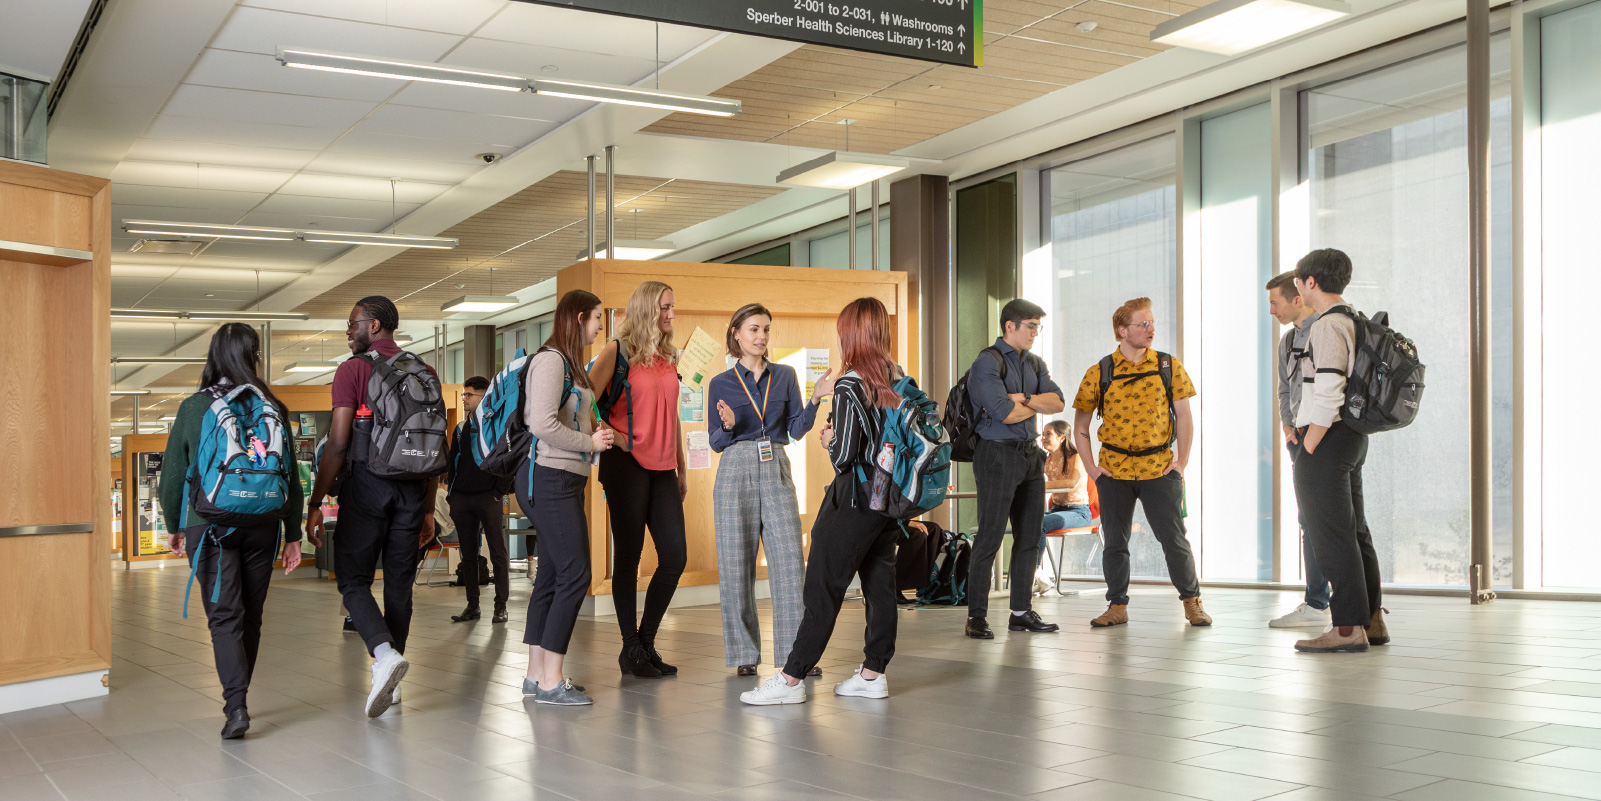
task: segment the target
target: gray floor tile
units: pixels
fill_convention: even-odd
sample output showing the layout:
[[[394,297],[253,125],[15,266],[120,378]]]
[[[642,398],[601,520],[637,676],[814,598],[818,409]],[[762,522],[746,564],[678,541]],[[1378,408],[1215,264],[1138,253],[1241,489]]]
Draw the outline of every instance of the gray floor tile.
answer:
[[[1574,796],[1590,799],[1601,799],[1601,780],[1592,772],[1520,762],[1508,762],[1478,759],[1454,754],[1437,753],[1391,766],[1394,770],[1411,772],[1483,784],[1497,785],[1522,790]]]
[[[9,751],[0,752],[0,779],[29,774],[41,773],[42,770],[25,749],[17,749]]]
[[[35,761],[48,770],[48,763],[87,757],[92,757],[116,753],[118,749],[113,743],[98,732],[91,729],[86,731],[33,738],[22,741],[24,748]]]
[[[1313,731],[1315,735],[1362,743],[1446,752],[1485,758],[1516,761],[1558,749],[1559,745],[1514,740],[1509,737],[1496,737],[1363,721],[1340,723]]]
[[[185,785],[178,788],[179,793],[190,801],[296,801],[304,796],[281,783],[265,775],[255,774],[217,781]]]
[[[768,783],[756,786],[723,791],[708,797],[720,801],[853,801],[859,797],[836,792],[817,786],[787,780]]]
[[[1337,762],[1279,753],[1246,749],[1241,748],[1186,760],[1184,764],[1297,784],[1321,787],[1380,797],[1436,782],[1435,777],[1361,765],[1355,762]]]
[[[60,801],[64,798],[57,790],[49,778],[42,773],[33,773],[0,778],[0,801]]]
[[[341,755],[325,753],[254,766],[262,773],[297,793],[305,794],[378,783],[386,777],[375,771]]]
[[[1601,772],[1601,750],[1571,747],[1549,752],[1522,760],[1524,763],[1559,767],[1596,772]]]
[[[436,797],[417,789],[395,781],[387,781],[378,784],[347,788],[311,794],[305,797],[314,801],[436,801]]]
[[[1392,796],[1399,801],[1576,801],[1574,796],[1558,795],[1527,790],[1451,779],[1446,779],[1439,782]]]
[[[1029,796],[1030,801],[1193,801],[1194,796],[1185,796],[1098,779],[1052,790]]]
[[[1513,739],[1567,746],[1582,747],[1601,749],[1601,728],[1595,728],[1560,725],[1544,725],[1507,735],[1507,739]]]
[[[1222,731],[1196,736],[1196,740],[1234,747],[1363,766],[1380,767],[1431,753],[1432,749],[1428,749],[1349,739],[1339,739],[1318,735],[1242,726]]]
[[[1119,754],[1076,763],[1069,767],[1074,774],[1213,801],[1252,801],[1284,793],[1301,786],[1295,783],[1242,775],[1174,762],[1160,761]]]
[[[1228,746],[1160,736],[1084,724],[1069,724],[1065,726],[1034,733],[1031,736],[1047,742],[1058,743],[1087,749],[1175,762],[1197,756],[1227,750]]]
[[[171,787],[159,781],[146,779],[130,783],[92,787],[65,794],[66,801],[181,801],[181,797]]]

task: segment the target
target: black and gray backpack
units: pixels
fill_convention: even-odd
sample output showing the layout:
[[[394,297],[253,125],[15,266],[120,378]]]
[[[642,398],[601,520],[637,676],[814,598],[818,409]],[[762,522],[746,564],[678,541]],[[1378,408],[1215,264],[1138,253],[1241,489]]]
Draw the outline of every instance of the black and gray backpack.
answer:
[[[403,351],[387,359],[374,350],[358,356],[371,363],[373,368],[368,383],[366,404],[373,414],[373,424],[366,454],[368,471],[373,475],[394,480],[412,480],[430,478],[445,472],[447,465],[447,418],[439,380],[422,360],[414,354]]]
[[[1378,312],[1371,319],[1347,305],[1331,307],[1326,313],[1346,314],[1354,323],[1354,367],[1346,382],[1345,401],[1340,410],[1341,420],[1352,430],[1366,435],[1398,429],[1408,425],[1417,417],[1424,388],[1425,365],[1420,362],[1415,342],[1389,327],[1388,312]]]

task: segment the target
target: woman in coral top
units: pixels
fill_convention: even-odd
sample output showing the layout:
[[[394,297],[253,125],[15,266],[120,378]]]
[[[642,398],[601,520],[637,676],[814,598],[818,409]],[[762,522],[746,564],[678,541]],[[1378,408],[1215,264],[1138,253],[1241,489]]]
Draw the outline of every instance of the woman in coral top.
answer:
[[[614,542],[612,581],[613,598],[623,639],[619,665],[624,674],[648,679],[677,673],[677,668],[664,662],[654,647],[654,638],[686,566],[687,552],[683,500],[687,490],[687,474],[678,413],[679,387],[673,338],[674,300],[672,288],[658,281],[645,281],[631,294],[618,338],[607,343],[590,368],[590,379],[608,426],[617,432],[616,446],[600,455],[599,479],[605,491]],[[643,613],[636,621],[638,574],[647,526],[656,549],[657,566],[647,589]]]

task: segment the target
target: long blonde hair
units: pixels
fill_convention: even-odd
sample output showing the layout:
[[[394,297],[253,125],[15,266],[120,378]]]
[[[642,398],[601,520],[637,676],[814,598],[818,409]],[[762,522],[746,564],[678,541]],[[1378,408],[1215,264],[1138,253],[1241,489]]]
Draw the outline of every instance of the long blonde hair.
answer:
[[[677,351],[670,335],[661,331],[658,324],[661,298],[672,287],[659,281],[647,280],[637,287],[628,300],[625,311],[625,318],[618,333],[619,345],[631,365],[650,366],[660,361],[671,364],[675,359]]]

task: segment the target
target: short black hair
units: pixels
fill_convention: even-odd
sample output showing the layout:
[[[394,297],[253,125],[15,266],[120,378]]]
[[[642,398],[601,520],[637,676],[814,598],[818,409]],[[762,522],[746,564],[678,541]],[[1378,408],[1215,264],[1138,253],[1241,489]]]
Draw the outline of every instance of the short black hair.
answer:
[[[1331,248],[1325,248],[1312,251],[1298,261],[1295,270],[1296,277],[1304,282],[1308,279],[1315,279],[1318,287],[1321,291],[1333,294],[1339,294],[1344,291],[1351,279],[1353,267],[1349,256],[1342,251]]]
[[[487,391],[490,385],[488,379],[482,376],[475,375],[467,379],[463,383],[465,388],[476,390],[480,392]]]
[[[1021,325],[1022,321],[1030,319],[1043,319],[1047,313],[1038,305],[1030,301],[1019,298],[1010,301],[1001,309],[1001,333],[1005,335],[1007,322]]]
[[[369,296],[357,301],[356,305],[361,307],[367,314],[380,323],[381,330],[392,333],[399,328],[399,317],[397,308],[391,300],[383,296]]]

